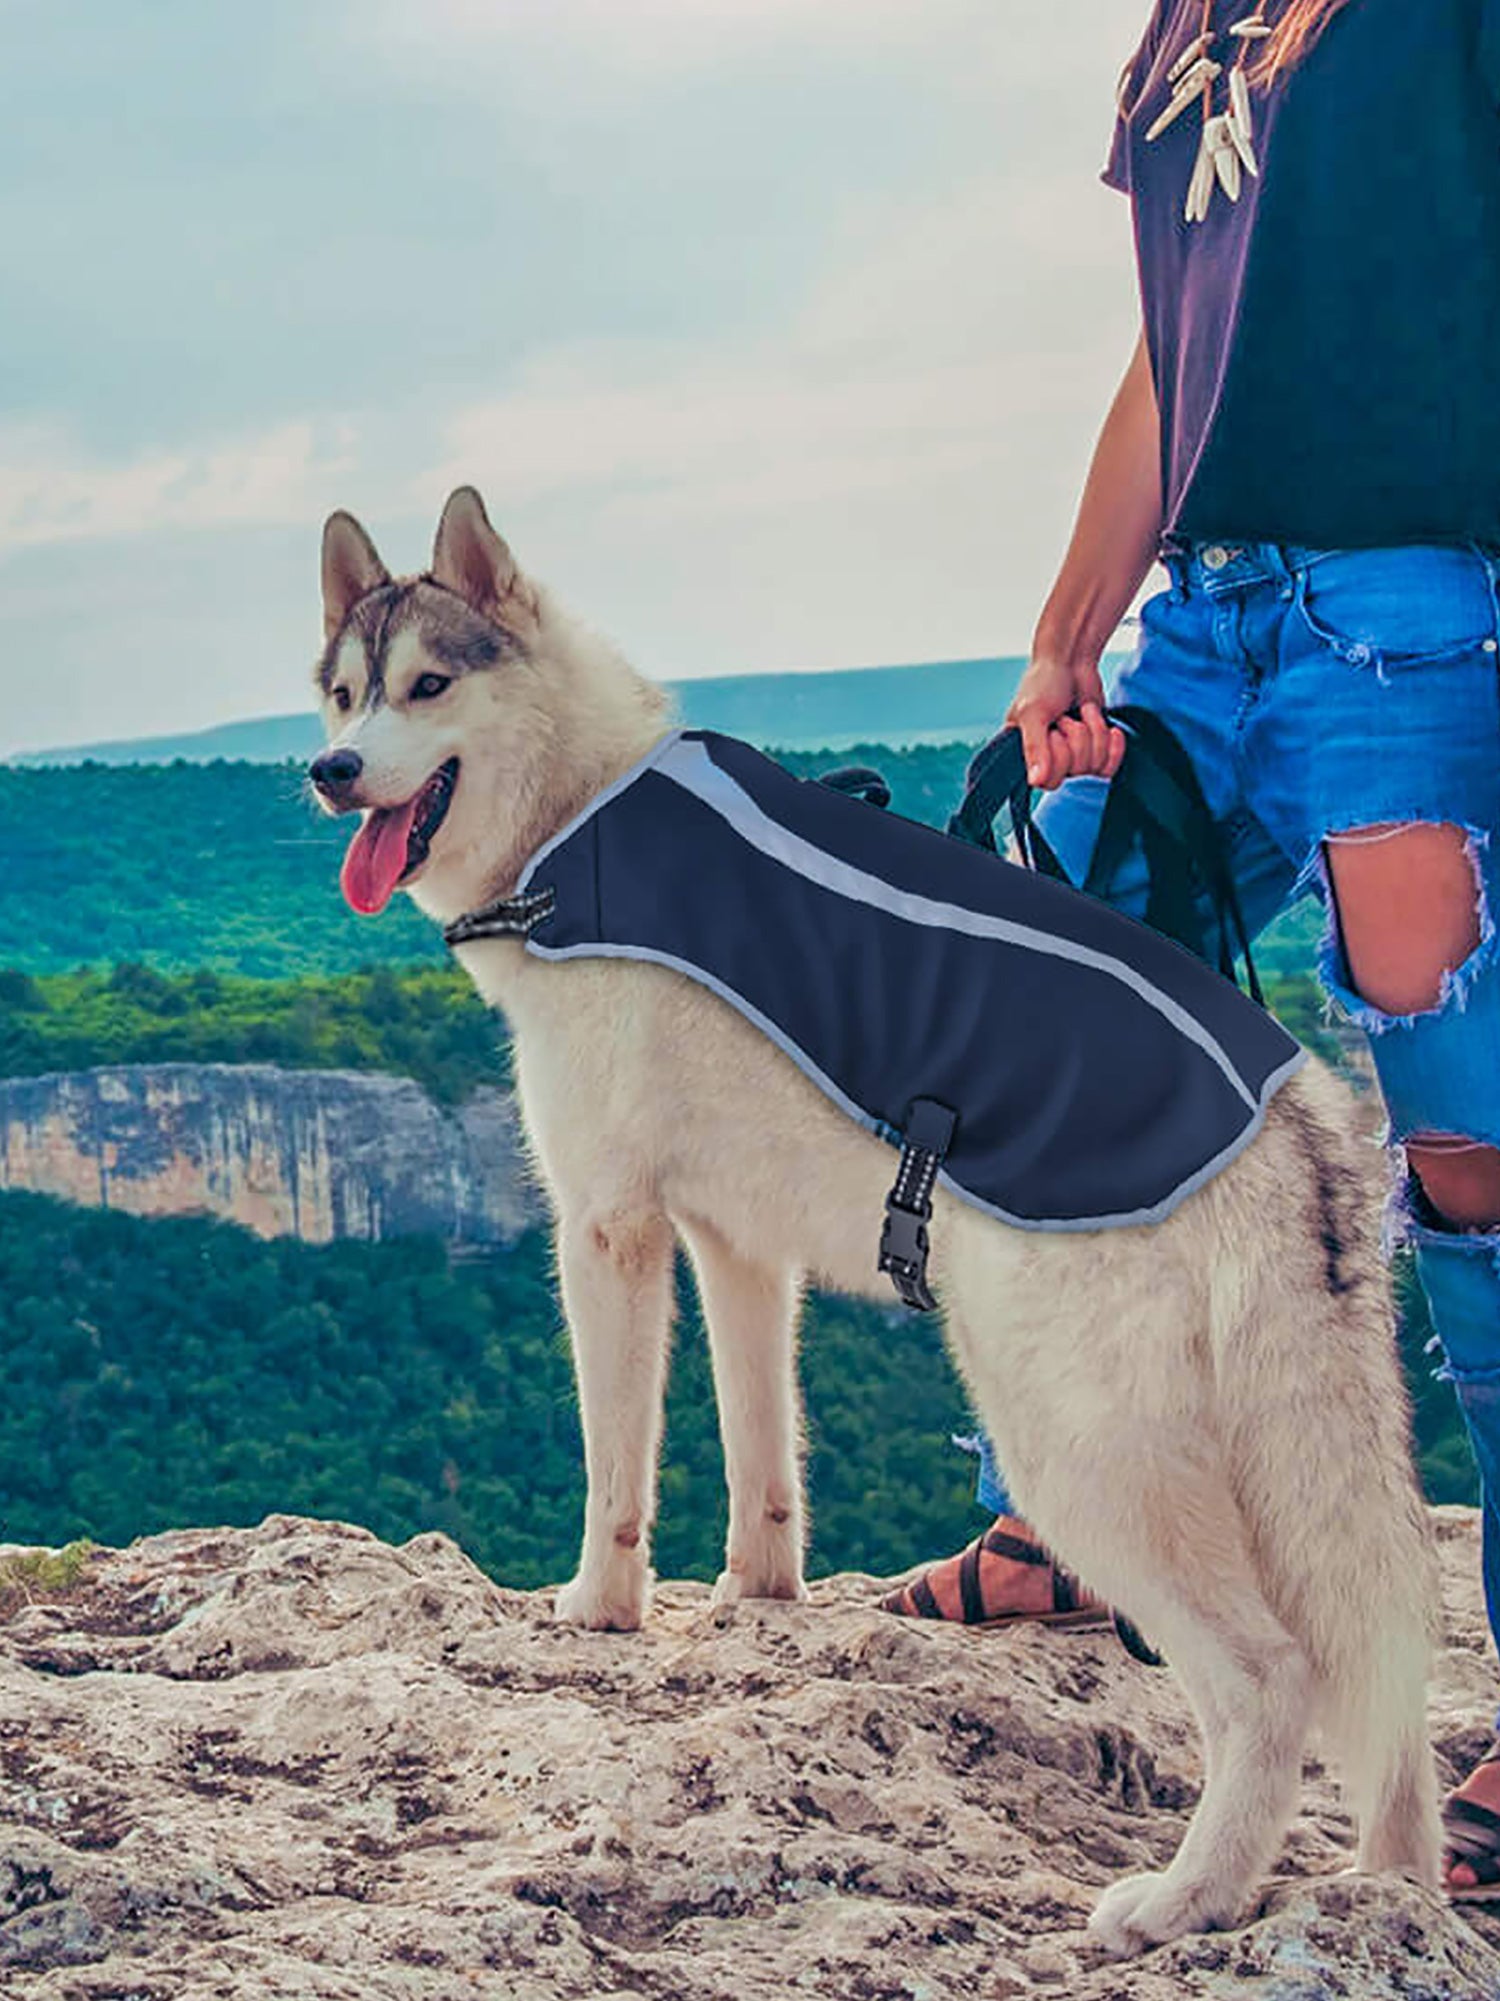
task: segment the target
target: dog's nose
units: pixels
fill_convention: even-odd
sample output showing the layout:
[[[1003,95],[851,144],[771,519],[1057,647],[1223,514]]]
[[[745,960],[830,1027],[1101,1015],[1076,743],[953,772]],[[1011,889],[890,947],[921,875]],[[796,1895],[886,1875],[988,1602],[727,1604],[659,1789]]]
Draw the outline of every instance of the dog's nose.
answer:
[[[336,800],[348,792],[362,772],[362,759],[356,751],[345,748],[324,752],[313,761],[309,769],[310,779],[319,792],[331,800]]]

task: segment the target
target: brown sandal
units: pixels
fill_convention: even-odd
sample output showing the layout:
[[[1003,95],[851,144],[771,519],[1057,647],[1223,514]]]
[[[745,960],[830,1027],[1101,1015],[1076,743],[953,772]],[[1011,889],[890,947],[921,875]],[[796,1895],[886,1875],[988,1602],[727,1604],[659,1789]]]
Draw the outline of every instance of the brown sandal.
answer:
[[[1443,1805],[1442,1814],[1446,1848],[1444,1893],[1454,1902],[1481,1903],[1500,1902],[1500,1813],[1461,1798],[1451,1797]],[[1457,1885],[1448,1880],[1454,1864],[1465,1865],[1476,1877],[1474,1885]],[[1500,1762],[1500,1747],[1480,1761],[1480,1765]]]
[[[1026,1620],[1068,1629],[1109,1628],[1113,1619],[1108,1607],[1085,1591],[1073,1574],[1057,1563],[1039,1545],[1022,1540],[995,1526],[964,1549],[959,1560],[960,1612],[954,1622],[977,1628],[1003,1627]],[[980,1583],[981,1556],[983,1551],[1028,1565],[1049,1567],[1052,1574],[1052,1605],[1050,1610],[993,1612],[986,1606]],[[926,1573],[881,1600],[881,1608],[900,1616],[939,1620],[951,1617],[943,1612]]]
[[[1112,1630],[1133,1658],[1150,1667],[1164,1664],[1133,1623],[1084,1588],[1074,1574],[1035,1543],[1018,1538],[996,1525],[964,1549],[959,1560],[960,1611],[956,1620],[943,1612],[926,1573],[880,1600],[880,1608],[899,1616],[945,1621],[979,1629],[999,1628],[1026,1621],[1065,1630]],[[1048,1566],[1051,1572],[1052,1603],[1051,1610],[993,1612],[986,1606],[980,1582],[981,1555],[983,1551],[1031,1566]]]

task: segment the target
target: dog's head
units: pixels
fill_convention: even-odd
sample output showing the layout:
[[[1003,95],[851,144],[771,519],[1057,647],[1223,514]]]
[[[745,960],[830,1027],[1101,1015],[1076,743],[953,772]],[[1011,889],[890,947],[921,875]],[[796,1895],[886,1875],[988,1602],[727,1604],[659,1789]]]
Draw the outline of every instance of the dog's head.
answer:
[[[537,699],[541,604],[470,487],[451,495],[439,524],[430,572],[393,580],[361,525],[348,513],[335,512],[325,525],[322,554],[325,647],[315,675],[329,745],[310,765],[310,782],[326,811],[364,815],[346,855],[341,880],[347,902],[364,915],[380,911],[398,887],[408,888],[434,916],[454,916],[486,895],[514,828],[506,825],[505,803],[525,794],[518,780],[535,765],[552,732],[545,702]]]

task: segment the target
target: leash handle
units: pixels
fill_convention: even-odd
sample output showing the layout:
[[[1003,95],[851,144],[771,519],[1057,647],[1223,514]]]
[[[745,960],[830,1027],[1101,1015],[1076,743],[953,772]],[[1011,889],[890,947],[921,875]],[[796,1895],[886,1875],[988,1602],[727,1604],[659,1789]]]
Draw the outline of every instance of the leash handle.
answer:
[[[1193,868],[1201,876],[1214,910],[1220,972],[1234,981],[1234,941],[1243,957],[1249,994],[1263,1008],[1266,1004],[1251,952],[1249,934],[1220,831],[1200,785],[1193,764],[1177,736],[1154,711],[1135,705],[1124,705],[1113,713],[1133,737],[1126,759],[1135,758],[1135,768],[1127,790],[1140,816],[1149,859],[1152,840],[1167,844],[1182,861],[1183,879],[1191,896]],[[1174,873],[1163,873],[1162,881],[1170,885]],[[1202,935],[1194,906],[1193,926]]]
[[[1176,736],[1157,714],[1134,704],[1104,710],[1105,721],[1122,727],[1127,737],[1126,754],[1112,782],[1083,890],[1103,898],[1135,836],[1143,843],[1150,884],[1145,922],[1212,964],[1199,909],[1198,882],[1206,888],[1214,914],[1219,972],[1237,984],[1232,938],[1240,946],[1250,997],[1266,1005],[1251,953],[1248,932],[1220,834],[1190,760]],[[1020,729],[1012,724],[985,744],[967,767],[965,796],[945,832],[991,853],[998,853],[993,824],[1005,809],[1022,859],[1032,869],[1066,883],[1071,880],[1032,818],[1032,795]],[[1066,713],[1081,721],[1077,705]]]
[[[945,827],[947,834],[992,853],[998,853],[993,824],[1001,810],[1005,809],[1023,859],[1032,869],[1064,882],[1069,880],[1058,858],[1033,821],[1031,810],[1032,789],[1027,774],[1021,730],[1012,725],[987,742],[969,763],[964,799]]]

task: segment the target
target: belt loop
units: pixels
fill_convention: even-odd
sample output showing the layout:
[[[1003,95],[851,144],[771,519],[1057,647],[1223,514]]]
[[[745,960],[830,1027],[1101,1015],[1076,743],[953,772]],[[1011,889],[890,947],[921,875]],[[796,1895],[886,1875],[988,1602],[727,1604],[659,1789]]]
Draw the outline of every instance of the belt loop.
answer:
[[[1306,594],[1312,566],[1306,559],[1307,551],[1298,545],[1281,548],[1285,564],[1283,595],[1305,613],[1306,609]]]
[[[1500,652],[1500,547],[1476,544],[1476,548],[1484,565],[1489,585],[1494,618],[1493,638],[1497,652]]]
[[[1169,577],[1173,601],[1179,605],[1188,602],[1190,570],[1189,559],[1179,550],[1174,549],[1163,552],[1161,559]]]

